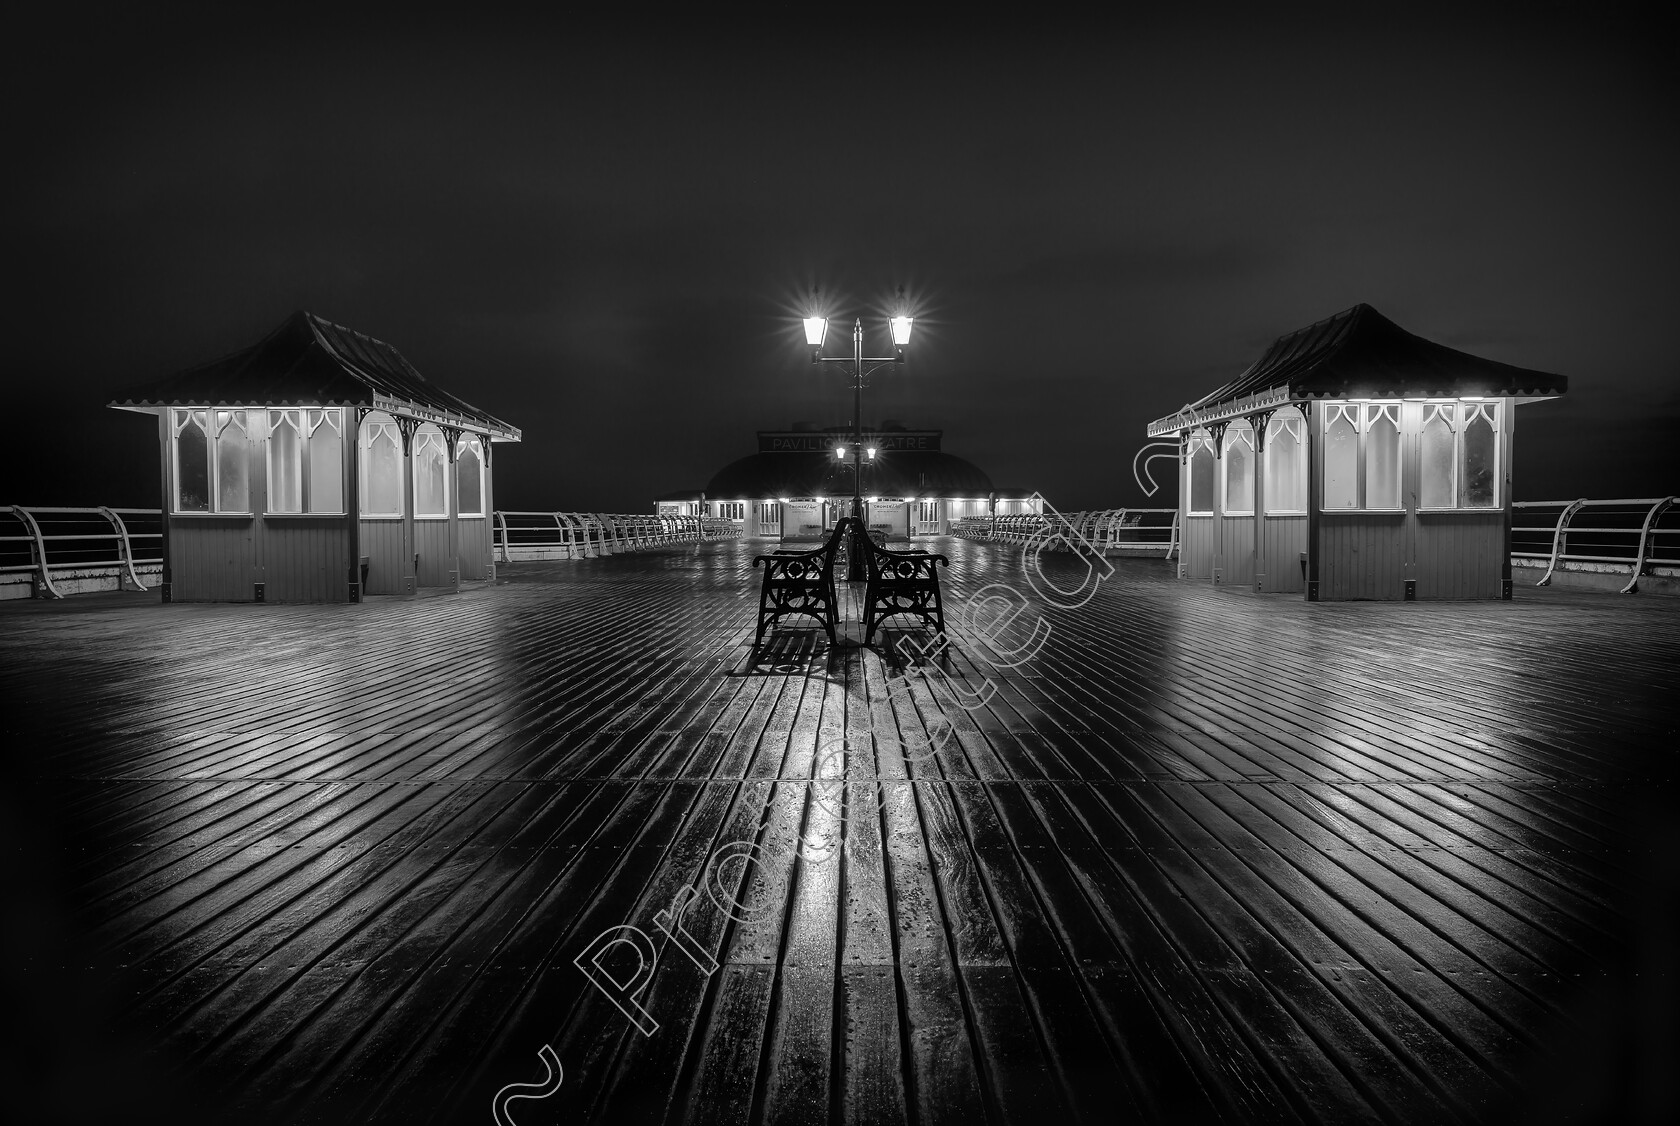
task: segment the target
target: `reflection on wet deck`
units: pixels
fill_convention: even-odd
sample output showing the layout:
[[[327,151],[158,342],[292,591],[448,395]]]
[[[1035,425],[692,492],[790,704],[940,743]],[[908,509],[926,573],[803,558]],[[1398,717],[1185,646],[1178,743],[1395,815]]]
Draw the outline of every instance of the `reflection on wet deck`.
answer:
[[[1629,1118],[1668,1089],[1652,1044],[1673,1043],[1673,758],[1680,601],[1521,589],[1514,603],[1316,604],[1174,582],[1159,562],[1128,560],[1081,610],[1041,608],[1054,633],[1039,658],[1011,671],[986,668],[962,645],[932,670],[792,630],[753,666],[754,544],[504,568],[503,581],[450,596],[338,606],[161,606],[139,595],[0,609],[0,657],[13,768],[6,821],[20,881],[13,941],[43,1099],[93,1120],[487,1122],[498,1089],[545,1078],[537,1050],[552,1044],[565,1070],[558,1092],[509,1104],[520,1126],[546,1122],[1509,1121]],[[659,959],[637,1001],[659,1028],[646,1036],[572,962],[601,932],[624,925],[649,935]],[[654,919],[734,841],[756,844],[764,864],[731,866],[739,904],[700,894],[682,917],[698,957],[666,938]],[[1019,582],[1015,552],[950,540],[948,609],[989,582]],[[984,707],[957,708],[934,674],[997,685]],[[601,965],[628,979],[622,944]]]

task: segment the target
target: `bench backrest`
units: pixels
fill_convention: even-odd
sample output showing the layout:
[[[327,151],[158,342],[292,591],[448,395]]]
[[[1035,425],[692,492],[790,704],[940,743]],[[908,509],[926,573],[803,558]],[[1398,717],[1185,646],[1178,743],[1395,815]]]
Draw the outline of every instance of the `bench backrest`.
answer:
[[[867,552],[867,565],[870,581],[903,582],[937,584],[937,564],[950,565],[947,557],[941,554],[932,554],[922,551],[901,552],[889,550],[871,540]]]
[[[765,584],[772,585],[780,583],[801,584],[819,581],[826,585],[832,585],[837,552],[842,538],[842,526],[838,526],[822,546],[808,551],[790,551],[783,549],[771,555],[756,556],[753,564],[756,568],[762,561],[766,566]]]

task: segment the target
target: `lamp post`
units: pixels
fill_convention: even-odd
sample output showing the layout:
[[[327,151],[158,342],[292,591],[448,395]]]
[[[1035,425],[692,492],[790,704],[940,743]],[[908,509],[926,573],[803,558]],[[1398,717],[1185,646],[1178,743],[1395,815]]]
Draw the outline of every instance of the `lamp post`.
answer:
[[[886,364],[903,364],[914,318],[901,314],[889,319],[895,354],[885,357],[865,357],[863,353],[863,331],[860,318],[854,320],[851,356],[824,356],[822,352],[828,321],[819,314],[804,318],[804,325],[813,365],[828,363],[849,365],[854,393],[854,431],[852,447],[854,475],[852,515],[862,525],[864,518],[861,475],[866,453],[863,437],[861,407],[861,396],[866,376]],[[849,565],[848,580],[862,578],[861,550],[853,549]],[[871,447],[867,449],[868,459],[873,460],[875,450]],[[836,452],[843,454],[843,447]]]

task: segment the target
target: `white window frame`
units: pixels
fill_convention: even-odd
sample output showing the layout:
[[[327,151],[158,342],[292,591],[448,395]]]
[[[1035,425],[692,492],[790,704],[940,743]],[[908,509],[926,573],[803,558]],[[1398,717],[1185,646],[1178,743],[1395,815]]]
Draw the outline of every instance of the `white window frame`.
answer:
[[[417,427],[410,439],[411,443],[409,460],[414,514],[415,521],[445,521],[449,519],[450,503],[453,495],[452,476],[453,461],[449,456],[447,439],[440,427],[431,423],[424,423]],[[439,452],[443,459],[444,469],[441,475],[442,485],[442,513],[423,513],[419,512],[420,476],[422,469],[421,451],[423,442],[429,445],[434,438]]]
[[[1464,511],[1485,513],[1499,511],[1505,502],[1502,491],[1503,469],[1503,437],[1500,424],[1502,404],[1499,399],[1460,400],[1460,424],[1457,430],[1457,449],[1456,470],[1459,508]],[[1486,417],[1494,440],[1491,458],[1493,472],[1491,505],[1468,506],[1465,502],[1468,491],[1468,468],[1465,436],[1477,417]]]
[[[1332,514],[1393,514],[1406,512],[1406,432],[1402,423],[1402,399],[1376,400],[1326,400],[1318,413],[1317,437],[1321,445],[1321,485],[1320,512]],[[1397,447],[1398,505],[1391,507],[1374,507],[1369,502],[1367,473],[1369,433],[1376,420],[1388,416],[1395,426]],[[1328,507],[1324,476],[1329,469],[1327,453],[1330,428],[1345,414],[1355,428],[1355,507]]]
[[[1186,438],[1185,457],[1185,512],[1187,516],[1212,516],[1220,490],[1219,486],[1220,464],[1211,435],[1207,430],[1196,430]],[[1199,510],[1193,507],[1195,492],[1194,466],[1196,453],[1201,448],[1206,448],[1213,462],[1212,471],[1214,475],[1212,494],[1213,499],[1207,509]]]
[[[346,435],[342,408],[330,407],[268,408],[265,461],[268,474],[264,516],[343,516],[347,514],[342,465],[343,445]],[[311,509],[311,442],[316,431],[329,424],[337,429],[341,443],[340,451],[341,467],[337,506],[333,508]],[[300,510],[294,512],[277,510],[272,506],[276,491],[274,486],[279,474],[275,460],[274,434],[285,417],[290,415],[300,441],[297,484]],[[321,416],[318,422],[311,418],[316,414]]]
[[[307,425],[301,408],[270,409],[266,412],[268,429],[265,441],[265,458],[267,474],[264,516],[286,515],[300,515],[307,512],[307,495],[305,489],[307,471],[304,467],[308,460]],[[275,436],[281,425],[288,421],[288,415],[298,437],[299,447],[296,483],[299,506],[295,512],[279,510],[274,505],[281,476],[281,467],[277,465]]]
[[[375,520],[403,520],[405,515],[402,511],[390,512],[369,512],[369,488],[371,480],[368,453],[382,433],[388,433],[392,439],[399,459],[398,480],[398,508],[402,508],[406,502],[400,487],[403,483],[403,465],[407,462],[401,430],[394,416],[381,411],[373,411],[361,418],[357,427],[358,509],[360,519]]]
[[[1456,512],[1485,513],[1501,511],[1504,505],[1503,488],[1503,435],[1500,427],[1503,404],[1499,398],[1429,399],[1424,402],[1419,429],[1419,478],[1417,490],[1420,512],[1433,513]],[[1452,472],[1453,503],[1446,506],[1423,506],[1421,447],[1423,429],[1438,410],[1445,415],[1453,436],[1453,445],[1451,458]],[[1478,417],[1485,417],[1491,427],[1494,440],[1492,459],[1494,471],[1492,505],[1468,507],[1465,503],[1467,492],[1467,472],[1465,434],[1469,425]]]
[[[1281,408],[1269,417],[1266,424],[1263,456],[1266,487],[1264,511],[1266,515],[1307,515],[1310,491],[1310,449],[1305,415],[1297,408]],[[1274,507],[1274,491],[1272,486],[1278,475],[1273,473],[1274,439],[1283,432],[1289,434],[1296,444],[1296,490],[1301,498],[1301,506],[1296,508]]]
[[[249,440],[251,436],[251,411],[244,408],[187,407],[171,409],[170,450],[171,454],[172,486],[169,499],[171,515],[195,517],[224,516],[251,516],[250,495],[252,483],[248,466],[245,507],[239,509],[224,509],[220,507],[221,490],[219,444],[225,426],[239,424]],[[206,438],[207,476],[207,506],[205,510],[183,510],[180,505],[180,486],[181,482],[179,438],[188,420],[198,423]],[[220,415],[229,415],[227,424],[220,423]]]
[[[1255,514],[1254,497],[1258,467],[1256,455],[1253,426],[1245,420],[1238,419],[1231,422],[1226,428],[1221,440],[1222,456],[1216,460],[1216,475],[1219,512],[1224,515],[1241,516],[1251,516]],[[1229,504],[1230,463],[1228,455],[1237,442],[1245,444],[1248,450],[1250,469],[1250,482],[1248,508],[1240,510],[1231,508]]]
[[[446,472],[446,477],[454,477],[456,509],[459,518],[480,519],[487,517],[485,492],[487,472],[486,449],[488,439],[472,432],[464,432],[457,438],[455,459],[451,464],[451,470]],[[459,487],[459,468],[462,449],[470,444],[475,446],[475,454],[479,463],[479,485],[477,503],[477,511],[469,513],[463,509]]]
[[[1376,513],[1395,513],[1405,511],[1405,433],[1401,417],[1401,402],[1397,400],[1374,400],[1360,404],[1359,421],[1359,487],[1360,511]],[[1369,494],[1369,482],[1370,434],[1377,420],[1386,416],[1394,426],[1396,491],[1395,503],[1391,506],[1372,505]]]

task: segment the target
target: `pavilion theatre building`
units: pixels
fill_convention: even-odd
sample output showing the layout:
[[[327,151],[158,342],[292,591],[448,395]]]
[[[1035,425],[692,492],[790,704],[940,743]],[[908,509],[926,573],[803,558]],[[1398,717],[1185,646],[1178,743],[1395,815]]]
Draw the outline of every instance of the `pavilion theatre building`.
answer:
[[[1515,406],[1565,393],[1565,378],[1482,359],[1414,336],[1363,304],[1281,337],[1235,380],[1149,426],[1150,437],[1176,438],[1180,452],[1181,579],[1246,585],[1261,591],[1302,592],[1308,600],[1510,598],[1511,467]]]
[[[492,444],[520,440],[520,431],[428,382],[389,344],[300,310],[250,348],[119,394],[110,407],[157,416],[164,507],[163,601],[355,602],[365,594],[413,594],[417,587],[447,587],[492,577]]]
[[[668,494],[656,500],[657,512],[668,515],[704,515],[735,521],[748,538],[795,539],[821,536],[850,511],[854,488],[853,431],[848,427],[819,428],[797,423],[788,431],[758,431],[758,452],[723,466],[701,490]],[[866,503],[868,524],[896,538],[947,534],[953,520],[1032,511],[1032,502],[1026,492],[997,490],[984,472],[968,461],[943,451],[941,430],[910,430],[890,421],[865,432],[861,491]]]

